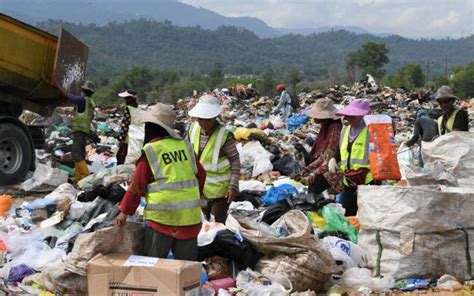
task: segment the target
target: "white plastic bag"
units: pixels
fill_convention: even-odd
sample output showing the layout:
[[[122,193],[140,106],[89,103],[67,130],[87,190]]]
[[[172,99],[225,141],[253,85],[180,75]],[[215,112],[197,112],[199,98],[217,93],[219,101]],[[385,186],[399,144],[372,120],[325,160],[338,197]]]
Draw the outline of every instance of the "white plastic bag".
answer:
[[[332,236],[324,237],[323,241],[331,253],[335,260],[343,261],[342,269],[345,270],[356,267],[365,267],[367,264],[366,252],[362,248],[355,244],[349,241]]]
[[[250,164],[253,166],[252,177],[256,177],[264,173],[272,170],[273,166],[270,160],[271,154],[263,148],[263,146],[257,141],[252,141],[242,146],[238,145],[237,147],[240,155],[241,162],[243,167],[247,166]]]
[[[402,143],[398,149],[397,154],[397,158],[400,168],[401,176],[402,174],[402,179],[406,179],[405,175],[405,171],[406,167],[414,165],[414,161],[413,148],[409,147],[404,143]]]
[[[54,168],[49,165],[38,163],[35,171],[32,177],[28,179],[19,185],[20,189],[25,191],[44,192],[49,192],[53,190],[62,184],[67,182],[68,178],[68,173],[60,169]]]
[[[124,164],[135,164],[141,156],[141,152],[143,148],[144,138],[144,124],[136,125],[131,123],[129,127],[128,138],[128,148],[126,158]]]
[[[395,284],[395,280],[392,276],[388,276],[381,278],[371,278],[371,271],[365,268],[350,268],[344,272],[341,278],[340,283],[344,288],[349,289],[353,291],[357,291],[360,287],[368,287],[373,291],[377,293],[386,292],[390,290]]]
[[[200,247],[205,246],[211,244],[214,240],[218,232],[227,228],[224,224],[217,222],[211,222],[205,221],[202,223],[202,227],[200,232],[198,235],[198,246]]]

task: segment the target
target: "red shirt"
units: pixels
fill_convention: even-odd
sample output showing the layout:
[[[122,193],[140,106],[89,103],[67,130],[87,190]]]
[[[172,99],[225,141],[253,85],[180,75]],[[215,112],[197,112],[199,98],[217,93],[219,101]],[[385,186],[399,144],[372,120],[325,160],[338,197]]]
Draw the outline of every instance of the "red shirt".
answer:
[[[148,184],[155,181],[154,177],[145,155],[143,153],[136,165],[136,169],[132,177],[132,179],[128,189],[120,205],[121,212],[128,215],[134,215],[140,203],[141,197],[145,195]],[[156,231],[171,237],[178,239],[191,239],[197,237],[201,228],[201,223],[189,226],[169,226],[152,221],[146,220],[144,225],[151,227]],[[198,170],[197,176],[199,184],[200,193],[202,194],[205,182],[206,173],[196,156],[196,163]],[[149,142],[152,143],[161,140],[161,138],[155,138]]]

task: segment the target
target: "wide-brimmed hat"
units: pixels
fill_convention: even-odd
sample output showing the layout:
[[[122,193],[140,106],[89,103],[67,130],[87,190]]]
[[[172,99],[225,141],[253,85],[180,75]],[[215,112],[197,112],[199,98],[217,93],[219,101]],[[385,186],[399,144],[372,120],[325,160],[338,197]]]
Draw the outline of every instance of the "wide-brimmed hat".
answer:
[[[88,90],[92,92],[94,92],[95,86],[95,85],[92,81],[88,80],[86,81],[79,87],[83,89],[84,90]]]
[[[346,116],[364,116],[370,113],[371,110],[370,105],[368,101],[364,99],[358,99],[351,101],[348,106],[345,107],[341,110],[336,113],[337,115]]]
[[[456,96],[455,96],[453,91],[449,86],[443,85],[437,90],[435,98],[438,102],[439,100],[452,99],[458,100],[460,99]]]
[[[145,111],[141,111],[139,121],[142,123],[150,122],[159,125],[166,130],[171,137],[178,139],[182,139],[181,137],[172,127],[176,118],[176,113],[171,105],[160,103],[155,104],[157,105],[152,106],[149,110]]]
[[[313,118],[320,119],[339,119],[339,117],[335,114],[338,110],[334,105],[333,101],[332,100],[327,98],[323,98],[318,100],[314,103],[311,105],[311,109],[306,112],[307,115]]]
[[[136,98],[137,92],[133,90],[126,90],[124,91],[119,93],[118,96],[123,98],[132,97]]]
[[[205,119],[209,119],[217,117],[221,112],[221,106],[219,101],[216,97],[209,95],[204,95],[199,98],[198,102],[190,111],[189,109],[188,115],[192,117]]]

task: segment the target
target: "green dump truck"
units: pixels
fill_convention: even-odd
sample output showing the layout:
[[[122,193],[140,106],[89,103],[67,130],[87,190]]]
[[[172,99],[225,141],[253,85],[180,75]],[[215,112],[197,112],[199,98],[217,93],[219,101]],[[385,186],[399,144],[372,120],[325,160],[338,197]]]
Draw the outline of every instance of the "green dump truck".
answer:
[[[80,94],[79,84],[83,82],[89,48],[61,27],[59,34],[59,38],[6,15],[0,13],[0,186],[17,183],[23,180],[29,170],[34,170],[35,164],[35,147],[41,145],[42,129],[37,127],[27,126],[18,118],[24,110],[29,110],[48,117],[53,112],[54,108],[67,102],[63,92]]]

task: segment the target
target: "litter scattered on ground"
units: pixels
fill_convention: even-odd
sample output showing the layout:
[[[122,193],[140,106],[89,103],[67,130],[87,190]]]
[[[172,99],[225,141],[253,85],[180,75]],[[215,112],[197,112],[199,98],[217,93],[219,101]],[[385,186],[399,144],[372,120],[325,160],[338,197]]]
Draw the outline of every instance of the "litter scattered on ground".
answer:
[[[130,257],[142,255],[144,202],[123,229],[114,226],[114,219],[119,213],[118,205],[127,189],[143,144],[143,127],[132,119],[126,164],[117,166],[118,137],[122,107],[98,107],[94,119],[94,130],[89,139],[86,158],[91,174],[73,186],[74,164],[71,158],[72,133],[71,126],[72,108],[60,107],[49,119],[33,115],[32,124],[46,125],[47,144],[44,150],[37,150],[37,166],[27,180],[17,186],[0,189],[0,275],[4,281],[2,289],[9,293],[94,293],[94,286],[112,289],[108,282],[96,275],[104,270],[122,270],[122,262],[138,261],[158,278],[161,273],[169,273],[179,265],[182,270],[171,275],[179,284],[176,289],[190,289],[203,295],[315,295],[322,292],[331,295],[368,295],[372,293],[401,293],[407,291],[426,290],[430,293],[473,292],[472,271],[474,249],[473,188],[474,160],[472,132],[456,132],[440,137],[431,143],[423,143],[422,154],[425,164],[423,168],[418,165],[419,150],[401,144],[411,138],[417,109],[437,110],[430,95],[421,96],[401,89],[381,88],[373,80],[368,85],[340,86],[298,94],[300,106],[286,120],[271,111],[277,102],[274,98],[259,96],[255,89],[237,85],[216,93],[222,105],[221,120],[235,136],[241,162],[240,193],[230,207],[226,223],[203,221],[198,240],[198,259],[205,264],[165,260],[160,264],[147,257]],[[332,98],[339,108],[358,98],[367,98],[371,103],[373,112],[367,124],[385,124],[369,131],[391,139],[394,146],[388,149],[378,142],[369,157],[387,159],[374,174],[383,179],[401,177],[402,181],[383,181],[382,186],[359,186],[359,212],[357,217],[345,217],[343,208],[332,191],[317,195],[308,192],[307,180],[301,174],[308,154],[320,130],[305,113],[311,104],[324,97]],[[183,133],[191,121],[186,112],[196,103],[196,97],[179,99],[175,106],[178,130]],[[112,272],[117,291],[138,289],[144,286],[163,290],[164,284],[143,279],[134,286],[128,279]],[[473,119],[474,105],[467,101],[462,103]],[[140,268],[131,268],[128,274],[132,277],[140,273]],[[18,196],[35,196],[19,203]]]

